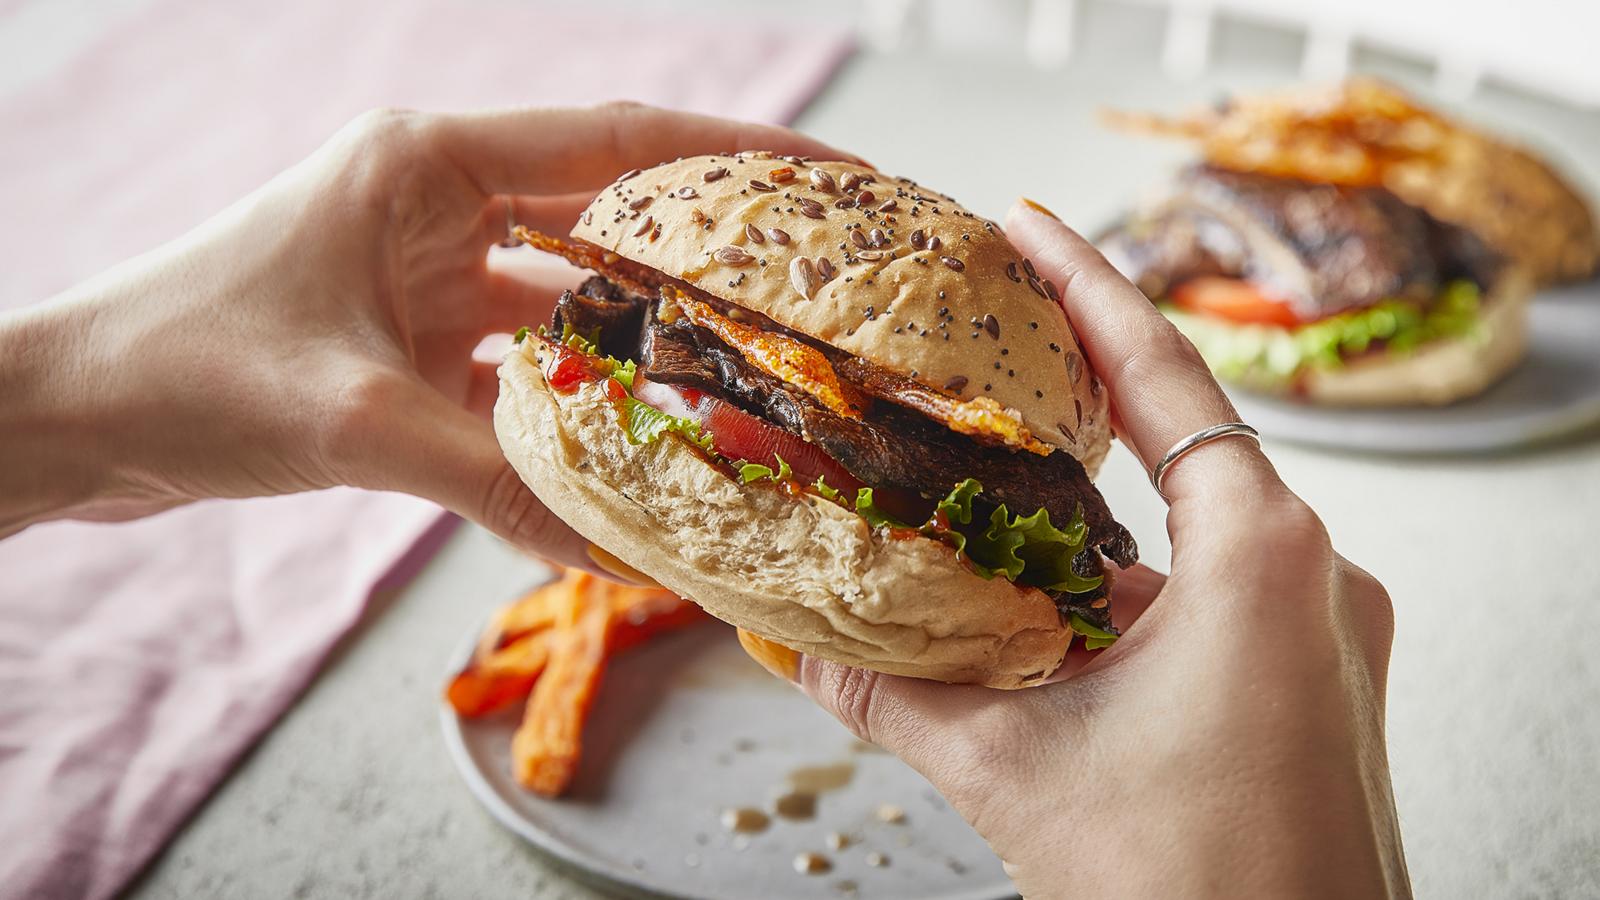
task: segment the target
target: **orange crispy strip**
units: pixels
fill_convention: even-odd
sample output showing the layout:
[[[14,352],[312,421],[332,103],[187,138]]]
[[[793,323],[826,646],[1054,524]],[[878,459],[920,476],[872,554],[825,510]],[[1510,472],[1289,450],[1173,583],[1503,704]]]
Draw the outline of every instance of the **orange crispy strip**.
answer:
[[[712,307],[668,285],[662,292],[677,302],[689,318],[735,348],[753,365],[803,390],[840,415],[861,418],[859,395],[854,385],[840,380],[832,364],[819,350],[795,339],[732,321],[718,314]],[[985,441],[1047,455],[1052,449],[1035,439],[1016,412],[985,396],[965,400],[953,398],[905,377],[885,372],[855,357],[847,362],[869,392],[919,412],[957,432]]]
[[[557,635],[546,671],[532,689],[524,719],[513,737],[512,750],[513,775],[525,787],[544,796],[556,797],[566,789],[575,773],[581,751],[581,732],[605,668],[607,639],[614,613],[605,585],[587,573],[574,573],[570,602],[556,620]]]
[[[952,430],[984,443],[999,444],[1016,449],[1024,449],[1039,455],[1048,455],[1053,449],[1034,437],[1016,410],[1006,407],[989,397],[980,395],[969,399],[954,398],[905,376],[883,370],[858,358],[853,357],[840,363],[840,368],[848,381],[861,386],[868,393],[920,413]]]
[[[742,354],[749,362],[776,377],[805,391],[835,413],[851,418],[861,418],[862,413],[858,399],[847,394],[830,362],[819,350],[793,338],[734,322],[717,313],[710,305],[695,299],[669,285],[662,290],[669,298],[673,299],[694,323],[711,331]]]
[[[1446,165],[1452,142],[1468,138],[1466,132],[1384,83],[1368,79],[1352,79],[1329,89],[1296,90],[1232,98],[1223,108],[1212,108],[1177,117],[1121,112],[1106,113],[1103,118],[1110,126],[1131,132],[1196,141],[1209,161],[1227,168],[1289,178],[1356,186],[1384,185],[1386,172],[1391,166],[1414,163]]]
[[[630,261],[613,252],[583,241],[567,241],[518,225],[513,228],[513,235],[535,249],[561,257],[573,265],[599,273],[628,292],[648,298],[655,298],[664,280],[660,274],[649,268]]]

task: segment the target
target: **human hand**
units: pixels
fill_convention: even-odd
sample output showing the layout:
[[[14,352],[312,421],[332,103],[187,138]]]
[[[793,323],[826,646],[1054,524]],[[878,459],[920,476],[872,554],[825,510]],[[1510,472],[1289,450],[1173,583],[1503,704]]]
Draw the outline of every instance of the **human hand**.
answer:
[[[1057,684],[1011,693],[895,677],[805,657],[795,674],[804,690],[860,737],[894,752],[924,775],[1000,854],[1024,896],[1381,896],[1409,894],[1388,773],[1384,735],[1385,686],[1393,613],[1382,586],[1334,552],[1320,519],[1285,486],[1253,442],[1226,440],[1203,445],[1174,465],[1165,481],[1173,572],[1168,578],[1141,566],[1122,574],[1115,588],[1114,617],[1126,636],[1097,655],[1074,648]],[[1006,220],[1009,238],[1063,289],[1065,309],[1111,397],[1121,436],[1149,467],[1185,435],[1238,417],[1191,345],[1083,239],[1037,207],[1019,204]]]
[[[0,380],[8,384],[0,414],[11,436],[0,449],[0,536],[47,518],[127,519],[201,498],[269,495],[344,485],[415,493],[477,522],[516,545],[573,565],[592,566],[583,540],[545,510],[504,460],[487,419],[497,391],[495,364],[471,359],[484,336],[547,320],[561,283],[532,283],[491,262],[488,249],[508,235],[507,203],[517,222],[554,233],[564,233],[596,192],[626,170],[683,155],[757,148],[834,158],[849,158],[791,131],[620,103],[582,110],[526,110],[451,116],[385,111],[360,117],[307,159],[186,236],[46,303],[0,321]]]

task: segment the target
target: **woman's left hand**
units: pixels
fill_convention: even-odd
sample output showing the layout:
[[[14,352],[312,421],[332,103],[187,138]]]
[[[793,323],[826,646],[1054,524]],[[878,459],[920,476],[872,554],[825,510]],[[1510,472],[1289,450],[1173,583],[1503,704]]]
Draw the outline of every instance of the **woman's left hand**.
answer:
[[[186,236],[45,303],[0,321],[0,536],[49,518],[127,519],[202,498],[271,495],[343,485],[416,494],[473,520],[520,547],[565,563],[590,567],[586,544],[540,504],[506,463],[486,419],[498,390],[494,365],[471,358],[485,336],[547,321],[557,291],[497,268],[487,251],[508,235],[508,216],[537,229],[564,234],[592,196],[626,170],[685,155],[756,148],[833,158],[849,158],[791,131],[621,103],[580,110],[527,110],[455,116],[381,111],[362,115],[307,159]]]

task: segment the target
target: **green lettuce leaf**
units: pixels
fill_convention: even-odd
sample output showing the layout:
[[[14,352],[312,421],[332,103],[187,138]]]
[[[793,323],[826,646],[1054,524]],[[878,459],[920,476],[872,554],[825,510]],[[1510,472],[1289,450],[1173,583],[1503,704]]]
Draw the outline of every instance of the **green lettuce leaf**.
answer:
[[[523,326],[517,330],[513,337],[514,344],[520,344],[527,337],[530,332],[530,328],[526,326]]]
[[[936,515],[919,529],[924,533],[947,541],[982,578],[1004,577],[1014,582],[1058,592],[1083,593],[1098,587],[1104,579],[1079,576],[1071,567],[1072,558],[1085,549],[1087,530],[1079,508],[1064,528],[1055,527],[1043,507],[1030,516],[1012,516],[1004,504],[995,509],[986,525],[973,523],[972,502],[983,490],[978,480],[968,478],[957,485],[936,506]],[[895,519],[876,505],[871,488],[859,489],[854,508],[870,525],[903,528],[916,527]],[[950,528],[936,526],[938,512],[942,512]]]
[[[942,500],[936,505],[936,511],[943,512],[951,523],[970,524],[972,516],[972,501],[982,490],[982,486],[976,479],[968,478],[960,483]]]
[[[1086,649],[1094,650],[1109,646],[1117,640],[1117,635],[1105,631],[1090,624],[1076,613],[1070,613],[1068,625],[1073,631],[1084,636]]]
[[[675,433],[701,449],[709,451],[713,442],[711,436],[703,431],[699,424],[685,418],[676,417],[660,411],[630,396],[623,398],[624,426],[628,440],[637,446],[650,443],[667,433]]]
[[[1021,581],[1048,590],[1070,593],[1083,593],[1098,587],[1104,579],[1100,576],[1085,578],[1072,570],[1072,559],[1085,547],[1087,530],[1079,508],[1063,530],[1052,526],[1047,511],[1042,508],[1030,517],[1018,517],[1005,524],[992,519],[990,531],[1002,524],[1005,531],[1020,535],[1022,539],[1013,553],[1024,562]]]
[[[564,322],[560,338],[560,342],[587,355],[598,356],[599,327],[597,327],[586,334],[577,332],[569,322]]]
[[[983,488],[975,479],[966,479],[936,506],[949,519],[958,554],[964,554],[983,577],[1003,576],[1012,581],[1057,592],[1082,593],[1098,587],[1103,578],[1083,578],[1071,569],[1072,559],[1085,548],[1087,530],[1079,508],[1064,528],[1055,528],[1046,509],[1041,508],[1029,516],[1011,516],[1004,503],[991,514],[988,525],[980,530],[964,526],[972,522],[971,504]]]
[[[824,477],[819,475],[813,486],[817,493],[826,499],[832,501],[838,501],[841,492],[825,483]]]
[[[1391,299],[1291,328],[1269,325],[1237,325],[1181,310],[1167,303],[1159,307],[1195,345],[1212,369],[1224,378],[1270,389],[1288,382],[1303,370],[1341,368],[1347,358],[1366,352],[1374,341],[1382,341],[1384,352],[1402,357],[1430,340],[1477,335],[1482,328],[1480,289],[1471,281],[1459,280],[1445,284],[1426,305],[1409,300]]]
[[[856,512],[873,527],[908,528],[916,527],[896,519],[875,505],[873,497],[873,489],[864,487],[858,490],[854,506]]]
[[[768,479],[777,482],[787,481],[794,477],[790,465],[780,456],[776,456],[780,468],[775,472],[768,466],[741,460],[733,464],[738,468],[742,483],[747,484],[757,480]]]
[[[774,473],[770,467],[756,463],[742,462],[737,465],[741,482],[747,484],[757,480],[771,478]]]

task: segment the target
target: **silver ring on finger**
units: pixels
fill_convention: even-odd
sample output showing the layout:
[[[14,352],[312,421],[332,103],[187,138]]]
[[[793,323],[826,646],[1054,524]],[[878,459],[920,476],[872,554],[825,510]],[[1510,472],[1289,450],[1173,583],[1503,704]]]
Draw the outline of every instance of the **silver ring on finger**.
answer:
[[[1164,478],[1174,464],[1186,454],[1205,444],[1225,437],[1238,436],[1249,438],[1260,444],[1260,434],[1256,429],[1242,422],[1231,422],[1212,426],[1196,432],[1176,442],[1172,447],[1152,469],[1150,475],[1151,484],[1163,498],[1167,496],[1163,488]]]
[[[504,205],[506,226],[506,236],[497,243],[497,247],[509,249],[521,246],[522,242],[515,234],[517,224],[514,213],[514,205],[510,196],[503,196],[502,201]]]

